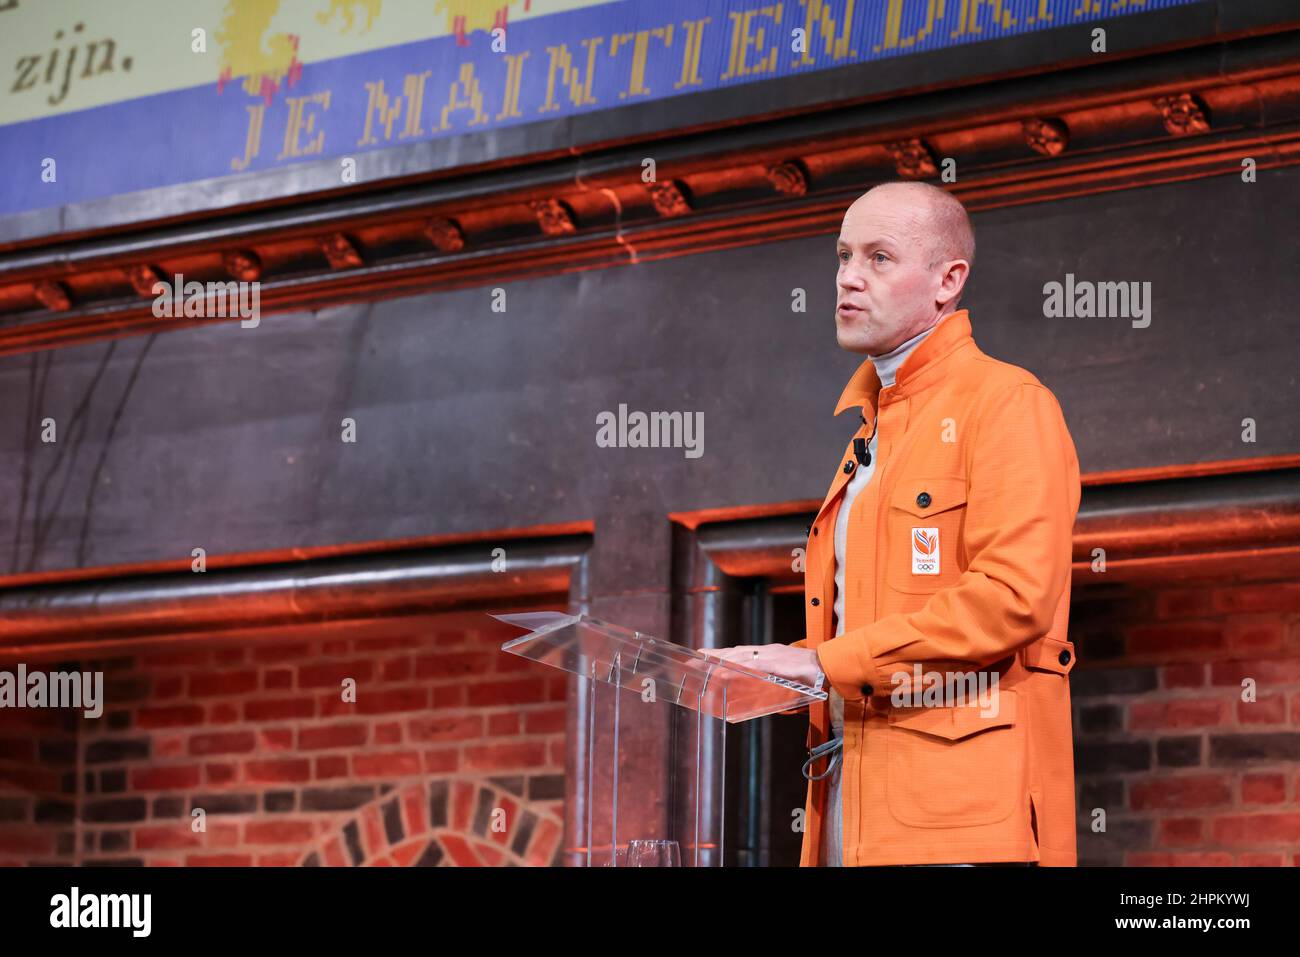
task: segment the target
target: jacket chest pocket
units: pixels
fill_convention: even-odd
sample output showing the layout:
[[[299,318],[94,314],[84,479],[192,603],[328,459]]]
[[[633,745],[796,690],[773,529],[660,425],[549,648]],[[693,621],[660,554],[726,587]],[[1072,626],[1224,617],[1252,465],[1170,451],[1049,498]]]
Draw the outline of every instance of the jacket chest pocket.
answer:
[[[895,708],[889,713],[887,735],[887,799],[890,811],[898,822],[915,827],[966,827],[992,824],[1005,819],[1014,811],[1025,790],[1025,736],[1022,716],[1018,716],[1016,692],[999,688],[987,715],[978,704],[936,708]]]
[[[886,584],[894,590],[912,594],[928,594],[955,583],[961,574],[958,559],[966,512],[967,485],[964,477],[903,478],[890,493],[886,519],[886,546],[890,552],[882,558],[886,569]]]

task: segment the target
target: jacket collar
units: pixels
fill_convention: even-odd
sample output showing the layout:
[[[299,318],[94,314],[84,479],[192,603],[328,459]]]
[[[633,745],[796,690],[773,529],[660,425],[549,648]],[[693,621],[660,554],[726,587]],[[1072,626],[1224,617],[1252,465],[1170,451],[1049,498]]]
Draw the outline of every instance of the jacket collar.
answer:
[[[921,372],[934,366],[954,351],[972,340],[968,310],[961,309],[942,317],[933,332],[917,345],[898,371],[893,390],[895,395],[909,394],[909,383],[914,386],[922,379]],[[835,410],[836,416],[851,407],[861,407],[874,415],[881,384],[870,358],[863,361],[844,389]],[[869,420],[864,411],[864,420]]]

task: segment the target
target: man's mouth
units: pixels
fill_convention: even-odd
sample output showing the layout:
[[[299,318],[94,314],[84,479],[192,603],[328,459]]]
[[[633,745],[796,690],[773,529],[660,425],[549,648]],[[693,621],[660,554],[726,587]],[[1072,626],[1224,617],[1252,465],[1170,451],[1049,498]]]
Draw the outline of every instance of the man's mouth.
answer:
[[[864,313],[864,310],[860,307],[848,302],[841,302],[837,309],[838,314],[847,317],[852,317]]]

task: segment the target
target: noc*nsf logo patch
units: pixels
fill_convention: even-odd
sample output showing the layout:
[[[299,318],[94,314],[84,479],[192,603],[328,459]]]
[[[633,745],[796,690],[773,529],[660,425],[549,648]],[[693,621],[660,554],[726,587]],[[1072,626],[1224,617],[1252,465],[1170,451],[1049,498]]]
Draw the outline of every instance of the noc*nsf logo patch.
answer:
[[[923,528],[913,527],[911,537],[912,571],[913,575],[938,575],[940,571],[939,528]]]

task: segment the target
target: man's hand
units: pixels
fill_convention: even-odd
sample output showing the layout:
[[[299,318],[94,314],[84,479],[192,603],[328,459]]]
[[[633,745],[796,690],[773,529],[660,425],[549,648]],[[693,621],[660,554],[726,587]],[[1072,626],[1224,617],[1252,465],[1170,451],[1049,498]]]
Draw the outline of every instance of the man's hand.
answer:
[[[805,648],[796,648],[782,644],[736,646],[728,648],[700,649],[703,654],[791,680],[809,686],[814,685],[822,672],[816,652]]]

